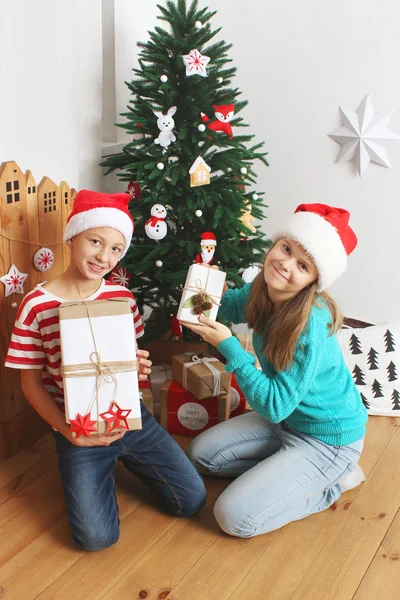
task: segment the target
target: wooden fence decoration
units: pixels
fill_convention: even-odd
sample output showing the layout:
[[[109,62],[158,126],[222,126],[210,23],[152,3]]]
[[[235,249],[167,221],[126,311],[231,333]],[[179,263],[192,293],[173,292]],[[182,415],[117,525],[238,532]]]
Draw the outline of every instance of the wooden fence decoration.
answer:
[[[24,174],[15,161],[1,163],[0,170],[0,277],[7,274],[13,263],[19,271],[28,275],[23,285],[24,294],[5,295],[6,289],[2,281],[0,284],[0,460],[11,455],[40,437],[49,428],[26,401],[21,392],[19,371],[3,367],[17,310],[25,294],[41,282],[53,279],[64,271],[68,263],[68,248],[61,242],[67,217],[72,207],[77,192],[63,180],[58,187],[49,177],[43,177],[38,186],[30,170]],[[36,270],[33,261],[34,254],[43,247],[49,248],[54,254],[54,262],[51,268],[43,272]]]

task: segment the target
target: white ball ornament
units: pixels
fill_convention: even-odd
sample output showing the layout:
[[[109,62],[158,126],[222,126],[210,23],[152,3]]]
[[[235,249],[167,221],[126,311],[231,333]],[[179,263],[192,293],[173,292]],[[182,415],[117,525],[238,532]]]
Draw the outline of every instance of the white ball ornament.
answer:
[[[224,83],[223,82],[223,77],[218,77],[217,79],[217,83],[220,84]]]
[[[197,217],[201,217],[203,213],[201,213],[203,212],[199,209],[195,211],[195,214]]]
[[[242,274],[242,278],[245,282],[246,283],[251,283],[259,273],[261,270],[260,266],[254,265],[250,265],[249,267],[244,270]]]
[[[164,169],[164,164],[160,162],[157,165],[157,169],[161,171],[162,170]]]
[[[163,262],[161,260],[157,260],[155,264],[156,264],[156,267],[161,268],[163,266]]]
[[[19,305],[16,304],[18,303],[14,301],[14,302],[11,303],[11,307],[14,308],[15,308]]]
[[[204,132],[206,128],[207,127],[203,124],[199,124],[198,126],[198,130],[201,132]]]
[[[203,25],[201,21],[196,21],[195,24],[195,28],[198,29],[202,28]]]
[[[160,76],[160,79],[162,83],[166,83],[168,81],[168,77],[164,74]]]
[[[240,170],[240,173],[244,175],[248,174],[247,173],[247,169],[246,167],[242,167]]]
[[[257,199],[258,201],[259,196],[255,193],[252,195],[252,199],[256,201]]]

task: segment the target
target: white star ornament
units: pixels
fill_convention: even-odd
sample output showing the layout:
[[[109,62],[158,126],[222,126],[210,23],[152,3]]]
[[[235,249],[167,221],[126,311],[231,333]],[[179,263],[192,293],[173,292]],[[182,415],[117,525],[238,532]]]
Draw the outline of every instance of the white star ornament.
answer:
[[[186,67],[186,75],[189,76],[195,75],[199,75],[203,77],[207,77],[206,67],[210,60],[210,57],[201,54],[197,49],[192,49],[189,54],[182,56],[184,63]]]

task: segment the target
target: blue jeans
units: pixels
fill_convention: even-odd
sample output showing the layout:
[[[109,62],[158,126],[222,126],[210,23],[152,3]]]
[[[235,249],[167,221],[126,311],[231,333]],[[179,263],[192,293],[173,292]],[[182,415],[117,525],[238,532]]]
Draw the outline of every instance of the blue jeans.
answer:
[[[206,499],[206,493],[203,481],[185,454],[174,440],[159,424],[142,404],[142,430],[127,432],[123,438],[105,447],[80,447],[72,445],[67,439],[58,432],[54,432],[58,455],[60,472],[73,539],[78,546],[87,550],[98,550],[106,548],[117,542],[119,535],[119,513],[116,495],[115,480],[117,463],[119,459],[129,471],[143,480],[155,494],[162,508],[166,511],[178,516],[190,516],[201,509]]]
[[[329,445],[313,437],[293,430],[282,424],[272,424],[253,411],[219,424],[196,437],[189,446],[189,456],[200,472],[204,474],[235,478],[218,499],[214,508],[214,515],[221,528],[230,535],[247,538],[275,530],[291,522],[324,510],[333,504],[341,495],[341,489],[337,482],[352,470],[358,462],[363,446],[363,439],[346,446]]]

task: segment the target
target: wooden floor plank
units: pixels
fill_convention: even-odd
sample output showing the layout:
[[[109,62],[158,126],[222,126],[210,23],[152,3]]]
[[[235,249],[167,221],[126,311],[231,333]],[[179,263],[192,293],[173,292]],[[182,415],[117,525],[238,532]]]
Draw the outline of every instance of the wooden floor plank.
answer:
[[[398,600],[400,597],[400,510],[399,510],[375,556],[360,585],[354,597],[354,600]]]
[[[400,456],[400,429],[396,433],[360,490],[338,526],[326,544],[293,596],[293,600],[329,600],[349,600],[353,597],[358,587],[398,510],[400,493],[400,461],[392,458]]]
[[[30,446],[4,461],[5,462],[0,463],[0,489],[23,474],[33,466],[47,456],[54,446],[52,436],[48,434]]]
[[[103,596],[101,600],[111,600],[117,598],[121,600],[131,600],[131,598],[141,598],[140,594],[146,592],[150,598],[165,597],[175,586],[219,536],[220,532],[213,516],[213,506],[217,497],[226,486],[226,481],[216,479],[209,481],[207,506],[197,515],[190,519],[179,519],[137,563]]]
[[[351,490],[342,497],[332,510],[309,517],[305,520],[290,524],[278,532],[257,537],[252,540],[242,540],[237,552],[240,558],[243,553],[243,562],[237,561],[237,569],[232,571],[230,561],[225,565],[226,573],[224,573],[223,564],[219,559],[224,555],[224,542],[234,557],[236,553],[233,549],[240,540],[226,536],[214,544],[210,549],[186,576],[173,592],[173,600],[183,600],[190,597],[211,600],[239,599],[248,598],[289,599],[296,589],[324,546],[327,538],[335,529],[359,490]],[[371,420],[362,459],[362,465],[367,477],[375,465],[377,458],[381,457],[388,444],[397,431],[398,424],[387,418],[381,419]],[[251,549],[246,557],[247,547]],[[218,564],[221,568],[213,569]]]

